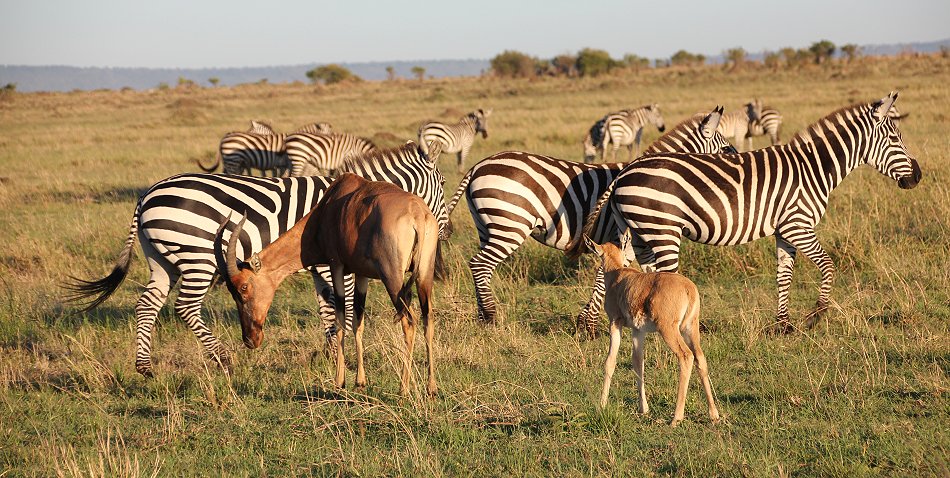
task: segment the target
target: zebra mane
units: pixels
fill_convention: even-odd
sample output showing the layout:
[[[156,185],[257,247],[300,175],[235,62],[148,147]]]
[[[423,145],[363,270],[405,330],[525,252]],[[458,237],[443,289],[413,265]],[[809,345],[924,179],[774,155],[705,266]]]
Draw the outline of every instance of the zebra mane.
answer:
[[[388,162],[400,162],[405,161],[401,158],[411,157],[419,147],[414,141],[408,141],[407,143],[393,148],[383,149],[378,149],[360,154],[354,155],[344,159],[340,169],[344,170],[348,170],[355,166],[363,166],[384,165]]]
[[[821,137],[826,136],[827,129],[826,122],[833,122],[839,118],[856,117],[862,117],[869,114],[876,102],[870,103],[861,103],[841,108],[819,119],[794,135],[787,143],[805,147],[809,147],[813,146],[815,142],[814,137]]]

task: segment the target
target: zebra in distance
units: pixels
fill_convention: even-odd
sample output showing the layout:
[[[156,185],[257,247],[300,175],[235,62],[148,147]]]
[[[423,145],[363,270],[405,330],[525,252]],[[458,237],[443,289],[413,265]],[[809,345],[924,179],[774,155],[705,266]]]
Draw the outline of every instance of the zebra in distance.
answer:
[[[734,111],[724,115],[720,122],[718,131],[726,137],[733,139],[737,148],[746,146],[746,140],[748,143],[746,150],[752,150],[752,133],[755,129],[754,124],[758,121],[762,114],[763,107],[758,99],[753,99],[752,101],[744,105],[744,110],[738,111]],[[777,141],[777,128],[776,135],[773,140],[773,146]]]
[[[490,282],[496,267],[519,248],[529,236],[547,246],[566,251],[569,245],[578,240],[586,217],[625,163],[611,163],[591,165],[522,152],[502,152],[481,160],[468,171],[449,203],[449,214],[465,194],[479,237],[480,249],[469,263],[475,286],[479,320],[490,322],[495,320],[496,308]],[[718,107],[710,113],[696,115],[684,121],[651,145],[646,152],[655,153],[676,150],[711,152],[735,151],[727,140],[716,132],[716,125],[722,114],[722,108]],[[577,319],[578,325],[592,333],[598,319],[604,296],[603,273],[599,269],[597,284],[587,305]],[[604,225],[601,232],[592,233],[592,237],[604,242],[612,239],[603,235],[617,228]]]
[[[654,155],[631,164],[620,174],[607,194],[610,212],[619,227],[632,230],[639,243],[635,245],[637,260],[645,270],[678,271],[681,238],[712,245],[736,245],[773,235],[776,239],[778,300],[777,321],[770,331],[787,333],[794,329],[789,321],[788,294],[796,252],[800,251],[816,265],[822,274],[819,295],[814,309],[806,316],[804,327],[813,327],[827,309],[835,270],[833,263],[816,238],[815,227],[826,211],[830,194],[851,171],[866,163],[895,181],[901,189],[913,189],[921,179],[921,168],[904,146],[899,130],[888,113],[898,94],[892,93],[879,101],[842,108],[817,121],[795,136],[786,144],[733,155],[677,154]]]
[[[772,145],[776,145],[780,143],[780,135],[781,125],[783,118],[779,111],[769,106],[761,106],[758,118],[750,123],[748,128],[747,137],[749,141],[749,149],[752,149],[752,137],[761,136],[768,134]]]
[[[252,174],[254,168],[260,170],[262,176],[269,170],[274,177],[284,176],[290,168],[285,145],[287,134],[277,133],[269,124],[255,120],[251,120],[251,126],[247,132],[234,132],[226,134],[221,140],[216,156],[216,162],[211,166],[205,166],[200,161],[196,160],[199,167],[206,172],[214,172],[223,162],[223,172],[227,174]],[[294,133],[329,134],[332,128],[329,123],[321,122],[314,122],[301,126]]]
[[[297,133],[286,136],[286,154],[290,163],[290,176],[295,177],[313,175],[329,175],[334,173],[343,163],[349,157],[376,150],[376,146],[368,139],[344,133],[322,134]]]
[[[492,114],[492,109],[479,109],[464,116],[455,124],[447,124],[436,121],[427,121],[421,125],[418,131],[419,144],[427,145],[436,139],[443,144],[442,151],[448,153],[457,153],[457,171],[462,172],[464,162],[468,155],[476,135],[480,132],[484,140],[488,138],[487,125],[487,118]]]
[[[643,128],[648,124],[652,124],[657,127],[660,133],[665,132],[665,126],[658,104],[652,104],[633,109],[623,110],[606,115],[591,127],[583,142],[585,163],[592,163],[597,153],[600,152],[602,162],[606,160],[607,145],[612,145],[612,160],[616,161],[617,150],[622,146],[626,146],[628,150],[628,161],[640,156],[640,145]],[[632,151],[636,145],[636,154]]]
[[[106,300],[124,280],[132,262],[134,244],[137,236],[150,270],[150,278],[136,305],[136,371],[147,376],[152,376],[151,339],[155,320],[172,287],[181,279],[175,310],[193,332],[207,354],[227,368],[231,364],[229,352],[211,332],[201,317],[201,306],[217,271],[212,242],[218,226],[226,217],[248,216],[236,255],[242,258],[272,242],[315,207],[333,179],[322,177],[277,178],[204,174],[176,175],[156,183],[138,200],[125,244],[111,273],[104,278],[91,280],[73,279],[63,286],[72,292],[67,299],[84,305],[84,310],[91,310]],[[376,167],[360,167],[354,162],[352,169],[368,179],[391,182],[423,198],[432,210],[443,231],[447,220],[442,189],[445,180],[434,163],[440,146],[430,145],[431,156],[426,155],[414,142],[401,147],[373,153],[364,161]],[[311,270],[320,304],[319,310],[328,339],[335,334],[334,297],[327,266]],[[352,301],[346,299],[347,317],[352,317]],[[352,291],[353,283],[351,277],[346,284],[348,291]]]

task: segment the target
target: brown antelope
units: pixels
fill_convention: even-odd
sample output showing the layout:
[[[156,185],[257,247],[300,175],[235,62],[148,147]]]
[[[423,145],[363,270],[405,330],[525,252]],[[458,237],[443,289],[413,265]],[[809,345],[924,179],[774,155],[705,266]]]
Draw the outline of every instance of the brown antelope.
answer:
[[[356,276],[355,310],[354,323],[357,363],[356,387],[365,387],[366,381],[363,359],[363,317],[368,279],[381,279],[396,310],[396,320],[402,323],[406,348],[400,393],[408,395],[415,328],[409,309],[414,282],[418,293],[427,349],[428,371],[427,390],[431,396],[436,392],[433,353],[434,328],[429,322],[429,310],[432,293],[435,258],[439,232],[436,220],[423,200],[389,183],[368,181],[354,174],[346,173],[333,182],[315,209],[279,238],[243,263],[236,260],[237,239],[241,236],[245,218],[240,221],[230,236],[226,253],[222,251],[223,231],[230,219],[223,220],[215,236],[215,256],[238,308],[244,344],[251,349],[259,346],[263,337],[263,326],[276,289],[286,277],[306,267],[322,264],[329,264],[336,296],[337,344],[336,387],[344,387],[343,333],[344,329],[344,275],[352,273]],[[411,272],[410,281],[404,281],[405,272]]]
[[[713,397],[706,359],[700,345],[699,317],[700,307],[700,298],[695,284],[687,278],[677,273],[644,273],[624,266],[625,258],[622,251],[628,249],[630,239],[629,230],[621,236],[621,248],[611,242],[600,246],[584,236],[587,246],[596,252],[602,261],[606,286],[605,309],[610,321],[610,343],[608,355],[605,362],[605,378],[600,400],[601,408],[606,407],[612,376],[615,370],[623,326],[633,328],[633,366],[638,376],[638,387],[641,413],[645,414],[649,412],[644,383],[644,339],[649,332],[658,331],[664,340],[678,358],[680,375],[675,412],[671,424],[675,427],[684,417],[685,400],[694,359],[697,365],[709,408],[709,415],[714,423],[719,420],[719,413]]]

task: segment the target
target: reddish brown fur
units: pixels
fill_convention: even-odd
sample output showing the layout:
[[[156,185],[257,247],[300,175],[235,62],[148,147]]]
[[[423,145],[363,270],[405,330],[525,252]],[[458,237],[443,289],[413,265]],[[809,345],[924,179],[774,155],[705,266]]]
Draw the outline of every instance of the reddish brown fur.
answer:
[[[389,183],[368,181],[354,174],[344,174],[332,184],[317,207],[282,236],[258,253],[260,268],[256,273],[248,263],[238,265],[232,253],[235,245],[230,245],[227,260],[221,252],[222,230],[217,235],[215,248],[236,302],[241,318],[244,343],[252,349],[260,345],[266,314],[278,286],[289,275],[303,268],[319,264],[330,264],[337,297],[343,298],[343,276],[351,272],[357,276],[355,331],[357,352],[357,386],[365,386],[366,380],[363,366],[362,317],[368,279],[381,279],[396,309],[396,319],[402,322],[407,350],[400,391],[407,394],[415,326],[408,313],[412,282],[416,285],[426,337],[429,371],[428,392],[436,392],[432,344],[434,329],[428,323],[438,232],[437,222],[422,199]],[[337,387],[344,385],[343,338],[344,327],[343,300],[337,299]],[[410,281],[404,283],[404,273],[412,272]],[[240,234],[242,222],[232,235]]]
[[[719,414],[712,393],[706,360],[700,345],[699,324],[700,298],[695,284],[687,278],[677,273],[645,273],[623,266],[623,251],[614,244],[596,245],[584,236],[589,246],[602,258],[606,285],[605,310],[610,320],[610,346],[605,365],[605,378],[600,403],[601,407],[605,407],[620,344],[622,327],[627,326],[633,328],[633,366],[639,377],[640,413],[648,413],[649,409],[645,394],[643,344],[646,334],[653,331],[658,331],[672,351],[677,355],[680,371],[676,408],[671,424],[675,426],[684,418],[685,398],[692,367],[695,360],[708,402],[710,418],[718,422]]]

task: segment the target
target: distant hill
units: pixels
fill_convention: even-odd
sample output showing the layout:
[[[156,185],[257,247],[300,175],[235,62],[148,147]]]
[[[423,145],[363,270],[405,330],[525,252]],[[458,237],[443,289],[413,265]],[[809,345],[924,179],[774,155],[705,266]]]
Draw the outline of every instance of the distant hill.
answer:
[[[84,67],[0,65],[0,85],[15,83],[18,91],[60,91],[104,89],[120,89],[124,87],[143,89],[153,88],[164,82],[174,87],[180,78],[185,78],[205,86],[209,86],[208,79],[215,77],[220,80],[220,85],[232,85],[257,82],[265,78],[272,83],[281,83],[297,81],[307,82],[306,72],[320,65],[318,64],[235,68],[175,69]],[[393,66],[397,75],[404,78],[413,77],[410,69],[418,65],[426,69],[426,76],[439,77],[477,76],[489,68],[489,60],[428,60],[424,61],[410,61],[347,63],[341,64],[366,80],[381,80],[387,78],[386,67]]]
[[[321,64],[236,68],[174,69],[88,67],[0,65],[0,85],[15,83],[18,91],[59,91],[132,88],[137,89],[153,88],[164,82],[173,87],[181,77],[206,86],[210,78],[217,77],[222,85],[232,85],[257,82],[263,79],[273,83],[281,83],[306,80],[305,72]],[[347,63],[341,64],[366,80],[381,80],[386,78],[386,66],[393,66],[398,76],[405,78],[412,77],[411,67],[420,66],[426,69],[426,76],[438,78],[445,77],[478,76],[490,68],[489,60],[481,59],[461,60],[435,60]],[[908,51],[924,53],[938,52],[942,47],[950,47],[950,38],[939,41],[862,46],[862,54],[873,56],[886,56],[899,54]],[[708,63],[722,63],[724,58],[720,55],[707,55]],[[761,60],[763,52],[748,54],[749,60]]]

